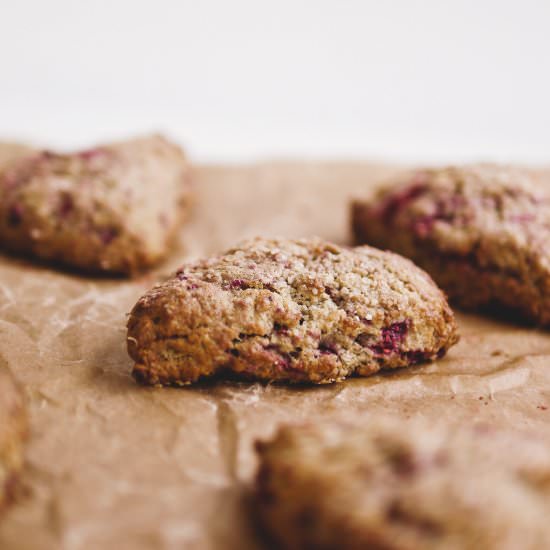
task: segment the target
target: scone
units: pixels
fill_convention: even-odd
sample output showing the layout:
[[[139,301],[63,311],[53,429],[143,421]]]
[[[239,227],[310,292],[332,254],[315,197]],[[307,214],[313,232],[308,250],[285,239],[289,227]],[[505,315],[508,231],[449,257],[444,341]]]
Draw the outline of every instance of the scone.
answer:
[[[350,375],[367,376],[380,370],[403,367],[442,356],[458,339],[454,317],[443,295],[427,274],[402,257],[368,247],[347,249],[316,239],[293,240],[256,238],[215,257],[184,265],[174,278],[146,293],[133,308],[128,323],[128,352],[135,361],[133,373],[138,381],[149,384],[188,384],[207,377],[226,374],[242,378],[269,381],[328,383],[341,380]]]
[[[491,165],[475,165],[420,171],[404,178],[400,184],[384,189],[371,200],[358,200],[352,204],[352,225],[357,243],[367,243],[403,254],[428,271],[454,302],[465,308],[485,308],[513,310],[529,321],[550,326],[550,199],[541,181],[529,170]]]
[[[361,425],[323,424],[282,428],[271,442],[257,444],[260,462],[256,485],[254,507],[264,528],[277,543],[278,548],[298,549],[321,548],[393,550],[542,550],[550,547],[550,448],[548,442],[532,436],[480,426],[447,426],[367,417]]]
[[[7,369],[0,367],[0,515],[12,498],[17,478],[23,463],[23,444],[27,431],[27,421],[22,394]]]
[[[190,191],[187,179],[188,166],[181,149],[159,136],[151,136],[70,154],[59,154],[46,151],[34,152],[15,159],[0,170],[0,246],[13,252],[26,254],[88,272],[101,272],[111,274],[132,274],[152,266],[165,256],[186,209]]]

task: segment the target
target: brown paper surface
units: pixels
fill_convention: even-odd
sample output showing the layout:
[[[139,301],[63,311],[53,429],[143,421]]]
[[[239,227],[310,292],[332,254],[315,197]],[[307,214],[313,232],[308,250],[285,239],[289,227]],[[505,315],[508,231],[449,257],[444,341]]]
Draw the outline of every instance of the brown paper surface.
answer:
[[[341,243],[349,242],[347,201],[351,195],[363,195],[369,187],[395,170],[387,167],[346,163],[273,163],[243,167],[204,167],[196,169],[197,201],[193,218],[182,231],[181,247],[159,271],[135,281],[88,279],[0,256],[0,367],[8,366],[25,386],[28,397],[32,428],[23,480],[25,490],[0,524],[0,548],[44,550],[220,548],[249,549],[262,548],[247,515],[245,496],[255,468],[253,440],[270,435],[279,422],[352,418],[366,423],[377,413],[471,422],[479,420],[537,429],[546,438],[550,421],[550,333],[472,315],[458,314],[462,340],[443,360],[408,370],[316,388],[288,388],[270,385],[225,383],[180,389],[139,387],[130,376],[131,362],[125,351],[125,316],[139,296],[157,281],[172,271],[183,259],[219,251],[242,238],[254,235],[306,236],[314,234]]]

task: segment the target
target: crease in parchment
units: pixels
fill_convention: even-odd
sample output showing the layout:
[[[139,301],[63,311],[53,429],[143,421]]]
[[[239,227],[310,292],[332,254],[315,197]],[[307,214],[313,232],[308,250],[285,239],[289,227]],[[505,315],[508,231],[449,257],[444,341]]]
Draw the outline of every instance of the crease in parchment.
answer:
[[[237,463],[239,439],[239,432],[236,415],[231,406],[225,399],[219,399],[217,411],[217,424],[220,452],[225,466],[226,472],[234,482],[237,478]]]

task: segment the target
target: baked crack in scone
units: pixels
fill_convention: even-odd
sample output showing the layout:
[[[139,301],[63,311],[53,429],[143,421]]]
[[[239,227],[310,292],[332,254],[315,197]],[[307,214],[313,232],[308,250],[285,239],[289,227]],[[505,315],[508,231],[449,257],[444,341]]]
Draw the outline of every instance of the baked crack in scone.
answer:
[[[46,151],[34,152],[21,156],[1,167],[0,174],[0,245],[13,252],[26,254],[89,272],[101,272],[113,274],[132,274],[152,266],[165,256],[185,212],[189,196],[188,169],[182,150],[158,135],[104,146],[72,154],[59,154]]]
[[[306,240],[258,239],[244,243],[216,257],[184,265],[174,278],[146,293],[133,308],[128,323],[128,352],[135,361],[133,373],[138,381],[149,384],[187,384],[202,378],[227,373],[241,378],[292,382],[327,383],[341,380],[350,375],[367,376],[380,370],[407,366],[441,357],[458,339],[454,317],[443,295],[427,274],[402,257],[368,247],[348,249],[315,239]]]
[[[550,548],[550,448],[548,443],[533,436],[481,426],[447,426],[367,417],[362,425],[326,424],[281,428],[272,441],[257,444],[260,462],[255,491],[255,508],[262,525],[279,547],[297,549],[324,548],[395,550],[540,550]]]
[[[0,367],[0,515],[13,496],[16,482],[23,463],[23,444],[27,431],[27,421],[22,394],[7,369]]]
[[[491,165],[475,165],[419,171],[407,177],[398,185],[384,189],[370,201],[355,201],[352,206],[352,223],[356,241],[390,249],[406,256],[428,271],[449,296],[450,300],[466,308],[496,307],[517,312],[528,321],[550,326],[550,198],[540,178],[527,170]]]

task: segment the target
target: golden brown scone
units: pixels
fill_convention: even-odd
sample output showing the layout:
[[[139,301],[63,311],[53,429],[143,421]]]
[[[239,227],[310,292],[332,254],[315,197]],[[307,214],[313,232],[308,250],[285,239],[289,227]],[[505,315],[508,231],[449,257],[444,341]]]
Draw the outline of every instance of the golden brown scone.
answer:
[[[18,387],[7,369],[0,367],[0,515],[13,496],[17,478],[23,463],[23,443],[27,433],[27,420],[23,397]]]
[[[184,265],[174,278],[146,293],[133,308],[128,323],[128,352],[135,361],[133,373],[138,381],[149,384],[188,384],[203,378],[226,373],[243,378],[270,381],[328,383],[341,380],[350,375],[366,376],[380,370],[406,366],[440,357],[458,340],[454,317],[443,295],[427,274],[402,257],[367,247],[347,249],[316,239],[291,240],[258,238],[246,242],[215,257]]]
[[[160,136],[151,136],[70,154],[59,154],[46,151],[34,152],[16,159],[0,169],[0,245],[13,252],[26,254],[88,272],[99,272],[111,274],[131,274],[153,266],[166,255],[186,209],[190,193],[187,177],[188,167],[181,149]]]
[[[263,526],[280,548],[297,549],[326,548],[388,550],[540,550],[550,548],[550,448],[548,442],[534,436],[486,427],[436,425],[422,421],[408,422],[367,417],[362,425],[324,424],[281,428],[272,441],[257,444],[260,462],[256,486],[255,509]]]
[[[495,307],[510,310],[535,323],[550,326],[550,199],[539,175],[524,169],[492,165],[476,165],[419,171],[403,177],[400,183],[382,190],[371,200],[356,200],[352,206],[352,224],[357,243],[366,243],[403,254],[428,271],[454,302],[465,308]]]

